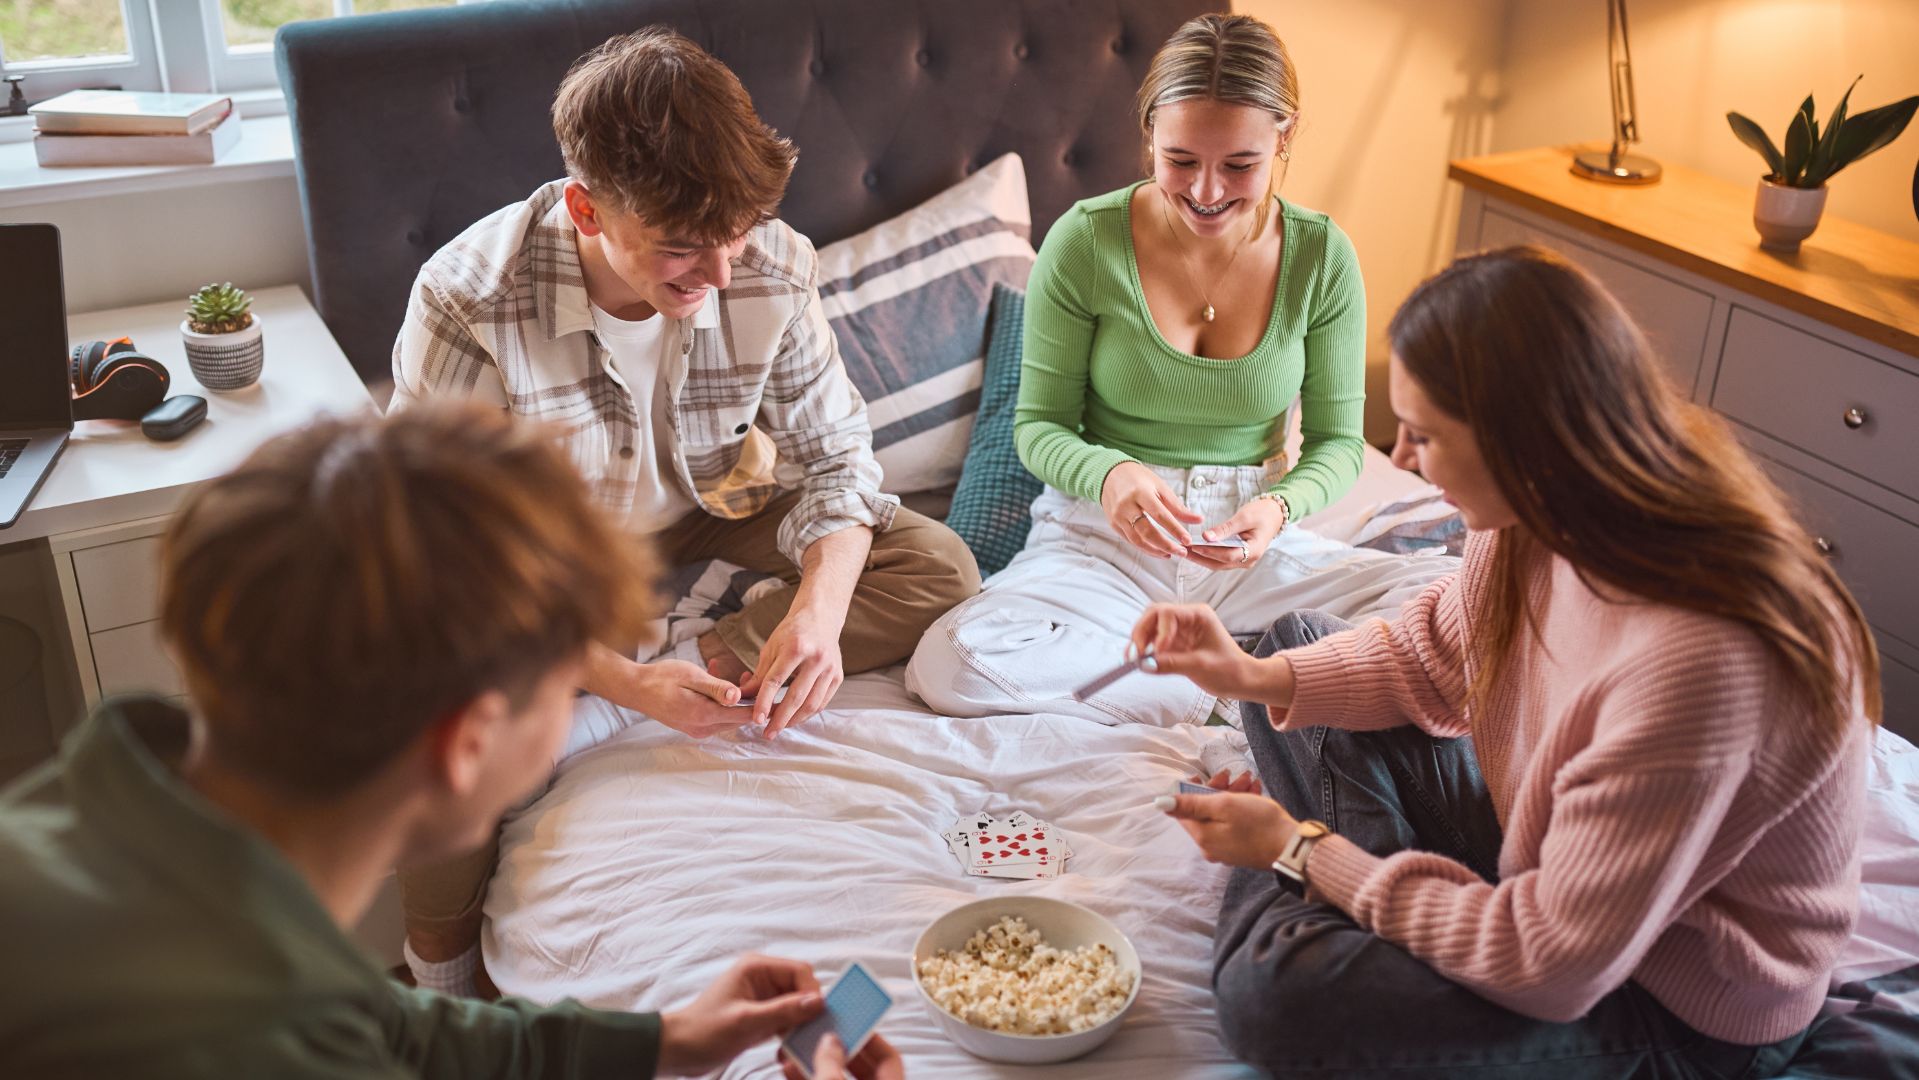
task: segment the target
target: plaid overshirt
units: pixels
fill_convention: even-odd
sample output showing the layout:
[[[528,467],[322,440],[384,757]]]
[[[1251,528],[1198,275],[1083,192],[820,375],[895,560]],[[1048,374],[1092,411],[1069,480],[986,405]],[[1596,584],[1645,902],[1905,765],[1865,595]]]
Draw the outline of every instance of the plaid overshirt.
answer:
[[[891,525],[899,500],[881,493],[865,402],[847,376],[816,290],[817,256],[809,240],[774,219],[754,228],[725,290],[716,290],[692,317],[678,320],[679,349],[665,359],[673,472],[684,491],[706,512],[724,519],[749,518],[787,487],[805,492],[778,530],[779,549],[797,564],[813,540],[857,524],[883,531]],[[635,441],[652,436],[596,333],[561,180],[544,185],[527,200],[485,217],[442,248],[420,270],[394,355],[394,409],[431,395],[454,394],[477,398],[561,427],[568,451],[605,507],[624,517],[634,502],[640,460]]]

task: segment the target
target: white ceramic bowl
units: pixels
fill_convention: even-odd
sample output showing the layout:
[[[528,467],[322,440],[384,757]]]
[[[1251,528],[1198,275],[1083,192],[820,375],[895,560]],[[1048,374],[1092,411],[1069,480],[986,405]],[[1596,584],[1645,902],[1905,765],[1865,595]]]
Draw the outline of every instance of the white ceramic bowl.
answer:
[[[1141,964],[1132,943],[1112,922],[1087,908],[1065,901],[1030,895],[983,899],[959,906],[937,919],[920,935],[913,952],[912,973],[919,996],[949,1038],[966,1051],[984,1060],[1021,1064],[1043,1064],[1068,1060],[1091,1052],[1117,1032],[1138,995],[1141,978]],[[1004,916],[1020,918],[1040,934],[1048,945],[1065,951],[1102,943],[1113,951],[1120,969],[1133,977],[1133,989],[1117,1014],[1089,1030],[1060,1035],[1027,1035],[996,1032],[971,1025],[943,1009],[929,995],[919,979],[920,962],[941,950],[960,951],[973,934],[991,926]]]

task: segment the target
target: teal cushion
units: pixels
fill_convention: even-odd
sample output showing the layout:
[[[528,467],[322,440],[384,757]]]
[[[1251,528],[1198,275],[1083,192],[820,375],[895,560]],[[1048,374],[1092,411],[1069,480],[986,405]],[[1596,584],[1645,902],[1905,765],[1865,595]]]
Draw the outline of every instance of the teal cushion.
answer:
[[[980,403],[961,472],[946,521],[973,552],[983,576],[1002,569],[1023,547],[1031,527],[1030,506],[1044,486],[1019,460],[1014,444],[1013,431],[1022,353],[1024,292],[996,282],[989,308],[989,343],[985,358]]]

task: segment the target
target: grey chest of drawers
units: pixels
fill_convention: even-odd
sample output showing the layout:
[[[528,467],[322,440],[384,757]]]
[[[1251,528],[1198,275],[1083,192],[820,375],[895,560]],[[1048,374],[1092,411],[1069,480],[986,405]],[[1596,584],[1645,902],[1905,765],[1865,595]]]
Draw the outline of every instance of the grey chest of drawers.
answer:
[[[1679,385],[1729,419],[1790,496],[1873,624],[1881,651],[1888,726],[1919,742],[1919,245],[1830,217],[1794,257],[1761,252],[1750,222],[1752,190],[1669,165],[1662,183],[1646,188],[1611,187],[1576,178],[1569,172],[1570,148],[1521,151],[1454,162],[1450,174],[1464,185],[1456,243],[1461,253],[1532,242],[1558,250],[1602,279],[1645,327]]]

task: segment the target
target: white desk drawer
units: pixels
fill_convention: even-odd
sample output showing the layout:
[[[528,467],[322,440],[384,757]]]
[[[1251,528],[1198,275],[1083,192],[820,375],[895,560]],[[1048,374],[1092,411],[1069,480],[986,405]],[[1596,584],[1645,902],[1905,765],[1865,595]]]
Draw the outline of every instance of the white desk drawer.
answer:
[[[151,536],[72,551],[73,566],[89,632],[97,633],[158,618],[160,537]]]
[[[1718,378],[1711,405],[1731,417],[1824,460],[1908,496],[1919,497],[1919,376],[1735,305],[1728,326]]]
[[[1483,216],[1480,235],[1481,248],[1495,248],[1534,242],[1559,252],[1594,275],[1618,299],[1645,332],[1685,396],[1693,395],[1715,299],[1709,294],[1602,253],[1571,238],[1560,236],[1490,209]]]
[[[1798,504],[1806,528],[1830,546],[1834,566],[1873,625],[1911,645],[1919,646],[1919,574],[1914,574],[1912,560],[1919,551],[1919,527],[1785,466],[1768,461],[1766,467],[1775,480]]]
[[[162,646],[157,621],[150,621],[90,635],[90,641],[102,696],[137,691],[167,696],[184,694],[186,689],[180,674],[168,658]]]

